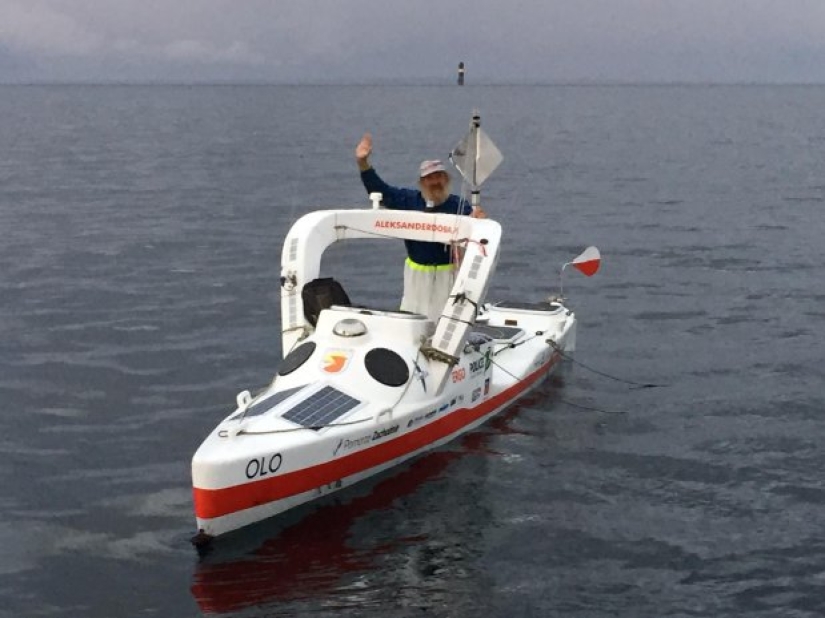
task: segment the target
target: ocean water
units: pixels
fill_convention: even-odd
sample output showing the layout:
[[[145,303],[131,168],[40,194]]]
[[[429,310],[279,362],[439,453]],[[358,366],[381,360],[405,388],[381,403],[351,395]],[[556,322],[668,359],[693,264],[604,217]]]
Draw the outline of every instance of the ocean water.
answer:
[[[0,616],[566,616],[821,616],[825,611],[824,377],[825,87],[753,86],[525,87],[190,87],[0,87]],[[576,362],[479,431],[322,504],[254,528],[200,558],[187,542],[194,530],[188,462],[201,440],[233,406],[236,392],[268,383],[280,358],[278,288],[281,241],[293,219],[316,208],[366,205],[352,153],[363,131],[374,133],[376,168],[393,184],[411,184],[420,159],[444,156],[466,131],[473,108],[506,159],[481,192],[486,210],[504,225],[505,244],[490,299],[539,300],[559,290],[561,265],[591,243],[603,251],[603,269],[590,280],[565,271],[564,290],[580,321]],[[338,247],[325,262],[355,299],[390,305],[400,296],[403,248],[378,242],[366,250]]]

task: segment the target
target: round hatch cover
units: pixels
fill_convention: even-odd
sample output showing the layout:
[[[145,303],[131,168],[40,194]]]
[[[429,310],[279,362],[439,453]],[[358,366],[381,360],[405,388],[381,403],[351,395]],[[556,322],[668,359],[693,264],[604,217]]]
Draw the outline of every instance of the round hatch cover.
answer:
[[[364,360],[367,371],[375,380],[385,385],[394,387],[403,385],[409,380],[409,371],[406,363],[402,357],[394,351],[384,348],[375,348],[367,353]]]
[[[352,318],[346,318],[336,323],[333,328],[334,335],[335,334],[342,337],[355,337],[363,335],[367,333],[367,326],[360,320]]]
[[[306,362],[314,352],[316,347],[316,343],[310,341],[302,344],[290,352],[282,362],[278,370],[279,375],[284,376],[296,370]]]

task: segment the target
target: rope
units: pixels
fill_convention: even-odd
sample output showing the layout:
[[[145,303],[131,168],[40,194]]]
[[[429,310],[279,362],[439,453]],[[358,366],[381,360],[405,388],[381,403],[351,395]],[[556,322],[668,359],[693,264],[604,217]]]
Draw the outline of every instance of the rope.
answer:
[[[456,322],[472,325],[474,325],[479,312],[479,307],[478,303],[467,297],[465,292],[461,292],[457,294],[448,296],[448,301],[452,299],[452,306],[460,302],[466,301],[472,305],[474,310],[472,318],[469,320],[461,320],[446,314],[442,314],[441,317]]]
[[[318,430],[330,427],[348,426],[370,421],[374,420],[374,417],[339,423],[334,423],[322,425],[303,426],[285,429],[281,429],[262,431],[255,431],[241,430],[235,435],[261,435],[296,432],[306,430]]]
[[[593,368],[581,362],[566,354],[558,345],[555,341],[548,339],[547,343],[562,356],[562,357],[579,366],[598,375],[620,382],[632,385],[638,388],[653,388],[670,386],[667,384],[641,383],[611,375]]]
[[[623,415],[627,412],[621,411],[607,410],[600,408],[576,403],[562,398],[558,398],[559,402],[573,407],[585,410],[597,412],[605,414]]]
[[[494,357],[505,350],[515,348],[534,339],[542,333],[539,333],[535,334],[528,338],[522,340],[516,343],[508,343],[498,344],[502,346],[492,354]]]
[[[408,380],[404,387],[404,388],[399,397],[396,401],[389,409],[391,415],[394,409],[401,401],[406,394],[412,382],[415,377],[415,372],[410,372]],[[418,368],[418,363],[421,352],[421,348],[419,347],[415,358],[412,363]]]
[[[367,230],[345,225],[337,225],[334,227],[338,230],[349,230],[362,233],[363,234],[370,235],[382,238],[397,239],[397,237],[391,235],[385,234],[371,230]]]
[[[598,412],[606,414],[625,414],[625,411],[612,411],[576,403],[557,396],[558,401],[567,405],[581,409]],[[491,363],[497,367],[502,371],[517,381],[521,380],[499,364],[495,360],[491,360]]]

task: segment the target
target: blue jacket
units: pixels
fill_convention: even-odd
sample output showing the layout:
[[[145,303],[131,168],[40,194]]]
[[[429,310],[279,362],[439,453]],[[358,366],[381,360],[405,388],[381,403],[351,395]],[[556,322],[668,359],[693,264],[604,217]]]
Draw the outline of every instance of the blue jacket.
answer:
[[[361,180],[368,193],[379,192],[383,195],[383,205],[391,209],[425,211],[427,203],[418,189],[397,188],[389,185],[380,178],[374,169],[371,168],[361,173]],[[414,262],[421,265],[442,265],[450,263],[450,246],[441,243],[405,240],[405,244],[409,258]],[[450,195],[445,202],[427,211],[437,213],[469,215],[472,211],[471,205],[455,195]]]

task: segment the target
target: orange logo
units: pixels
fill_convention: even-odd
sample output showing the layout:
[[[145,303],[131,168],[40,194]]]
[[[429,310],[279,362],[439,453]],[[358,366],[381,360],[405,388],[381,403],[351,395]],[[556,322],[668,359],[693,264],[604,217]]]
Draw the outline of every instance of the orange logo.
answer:
[[[332,351],[325,354],[323,358],[323,371],[330,373],[337,373],[343,370],[346,366],[350,357],[346,352],[340,351]]]

